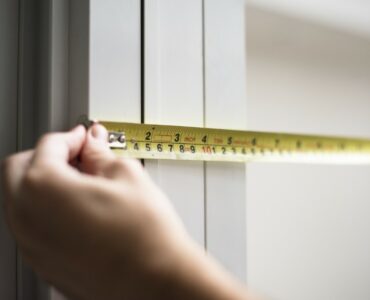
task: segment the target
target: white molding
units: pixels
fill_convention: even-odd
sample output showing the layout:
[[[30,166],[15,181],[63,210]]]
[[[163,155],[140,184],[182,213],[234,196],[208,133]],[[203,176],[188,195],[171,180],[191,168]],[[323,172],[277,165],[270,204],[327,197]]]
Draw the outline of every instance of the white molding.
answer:
[[[141,112],[141,66],[141,47],[140,34],[141,30],[140,21],[140,1],[136,0],[123,0],[119,1],[115,0],[90,0],[90,38],[89,45],[90,49],[89,58],[89,117],[102,120],[107,119],[114,121],[140,122]]]
[[[145,32],[146,36],[145,51],[145,123],[151,123],[203,126],[203,74],[202,43],[202,0],[146,0],[145,5]],[[168,195],[191,235],[194,239],[204,246],[204,171],[202,162],[191,162],[145,161],[146,167],[154,179]]]
[[[246,68],[244,0],[205,0],[204,14],[205,50],[205,112],[206,126],[213,128],[246,129],[247,102],[246,95]],[[245,218],[246,212],[246,168],[244,164],[216,163],[206,163],[206,223],[207,249],[212,254],[230,271],[242,280],[246,280],[246,222]]]
[[[121,1],[111,0],[107,1],[93,0],[83,0],[79,1],[71,1],[70,16],[70,77],[69,86],[71,123],[75,122],[81,114],[88,114],[90,118],[103,120],[105,119],[130,122],[140,122],[141,108],[140,55],[141,51],[140,32],[140,2],[136,0],[127,0]]]

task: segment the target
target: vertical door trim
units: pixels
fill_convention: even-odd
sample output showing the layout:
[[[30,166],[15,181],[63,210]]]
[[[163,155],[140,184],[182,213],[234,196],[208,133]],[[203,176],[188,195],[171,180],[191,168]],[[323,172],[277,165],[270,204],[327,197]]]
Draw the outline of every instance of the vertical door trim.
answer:
[[[203,64],[202,45],[203,41],[202,32],[202,0],[146,0],[145,37],[145,60],[146,64],[145,77],[145,123],[170,124],[193,126],[203,126]],[[204,245],[204,171],[203,162],[159,161],[146,161],[145,165],[152,177],[169,197],[182,220],[193,238],[202,245]]]
[[[246,66],[245,61],[246,53],[245,49],[244,0],[204,0],[204,58],[205,70],[204,74],[205,94],[205,126],[213,128],[246,129]],[[206,163],[205,172],[206,234],[207,240],[207,250],[213,255],[230,271],[241,279],[246,281],[246,169],[244,164],[218,163]]]

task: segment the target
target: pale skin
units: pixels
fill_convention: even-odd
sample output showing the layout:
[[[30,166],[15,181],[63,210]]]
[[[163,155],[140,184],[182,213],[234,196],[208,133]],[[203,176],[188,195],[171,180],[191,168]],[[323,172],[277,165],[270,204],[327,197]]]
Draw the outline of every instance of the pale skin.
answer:
[[[153,182],[138,161],[118,158],[110,151],[107,142],[107,132],[101,125],[95,124],[87,131],[81,125],[68,132],[49,134],[41,138],[35,149],[10,156],[3,162],[1,171],[3,188],[5,195],[4,208],[6,220],[24,259],[40,276],[72,299],[141,299],[190,299],[197,300],[256,299],[247,293],[244,286],[226,272],[190,238],[167,198]]]

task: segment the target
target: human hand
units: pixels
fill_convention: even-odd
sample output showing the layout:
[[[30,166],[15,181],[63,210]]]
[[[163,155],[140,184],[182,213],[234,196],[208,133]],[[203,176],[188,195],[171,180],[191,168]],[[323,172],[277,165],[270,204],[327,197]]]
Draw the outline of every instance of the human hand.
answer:
[[[219,299],[229,299],[228,295],[242,295],[241,289],[210,259],[205,256],[203,252],[189,237],[167,198],[151,180],[138,161],[116,158],[108,147],[106,130],[101,125],[95,125],[87,131],[81,125],[68,133],[57,133],[44,136],[34,150],[13,155],[5,161],[2,172],[6,200],[4,204],[8,224],[17,241],[23,257],[43,278],[74,299]],[[220,281],[225,288],[220,291]]]

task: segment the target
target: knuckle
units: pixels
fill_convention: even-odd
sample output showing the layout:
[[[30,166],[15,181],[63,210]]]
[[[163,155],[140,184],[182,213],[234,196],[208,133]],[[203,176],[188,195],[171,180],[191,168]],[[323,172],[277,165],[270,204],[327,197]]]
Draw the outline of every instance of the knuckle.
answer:
[[[57,139],[58,135],[58,133],[47,133],[42,136],[41,137],[38,142],[38,146],[47,144],[51,143]]]
[[[23,188],[26,192],[31,191],[33,191],[39,188],[43,181],[44,183],[45,178],[44,174],[37,169],[31,168],[33,169],[28,170],[24,176],[23,181]]]
[[[6,176],[11,172],[13,166],[16,159],[16,156],[14,155],[8,157],[1,162],[1,175]]]
[[[21,187],[21,192],[23,192],[25,196],[37,196],[44,195],[46,191],[54,187],[55,183],[61,178],[58,170],[52,163],[46,162],[42,162],[36,167],[31,168],[27,170],[22,180]]]
[[[126,172],[126,168],[120,161],[115,159],[116,160],[113,160],[107,164],[107,172],[111,174],[118,174]]]
[[[129,169],[129,165],[128,165],[126,160],[120,159],[119,158],[114,161],[114,165],[115,165],[121,169],[125,171],[128,171]]]
[[[83,155],[82,159],[97,160],[103,159],[102,158],[102,156],[99,150],[100,150],[98,147],[98,149],[95,147],[84,147],[83,150]]]
[[[6,218],[10,213],[10,203],[11,203],[10,199],[12,195],[11,190],[10,178],[9,177],[12,171],[15,157],[13,156],[12,156],[7,158],[1,162],[1,167],[0,180],[2,190],[4,194],[1,200],[1,203],[5,213]]]
[[[17,165],[18,158],[17,154],[13,154],[13,155],[8,157],[2,161],[1,160],[0,173],[0,187],[2,187],[3,188],[5,193],[9,192],[10,190],[12,179],[11,181],[12,174],[14,171]]]
[[[126,169],[132,174],[136,175],[141,174],[143,170],[143,166],[142,165],[138,160],[134,159],[126,159],[120,161],[125,164]]]
[[[132,167],[128,161],[123,159],[117,159],[114,164],[118,169],[125,173],[131,174],[133,170],[132,171]]]
[[[47,142],[52,138],[52,134],[51,133],[47,133],[47,134],[42,135],[39,140],[38,142],[39,144],[43,144]]]
[[[27,232],[35,221],[38,220],[34,218],[37,214],[37,210],[41,207],[42,200],[45,196],[44,188],[44,181],[48,176],[36,169],[32,169],[27,171],[22,180],[18,193],[17,199],[15,199],[12,209],[11,218],[12,216],[14,230],[20,234]]]
[[[83,148],[83,158],[84,158],[91,161],[91,160],[96,161],[103,161],[112,160],[113,156],[109,148],[107,148],[104,144],[96,143],[94,146],[90,145],[86,147]]]
[[[111,162],[109,167],[109,171],[114,174],[126,176],[133,177],[137,176],[140,172],[142,168],[141,164],[138,161],[126,159],[116,159]]]

